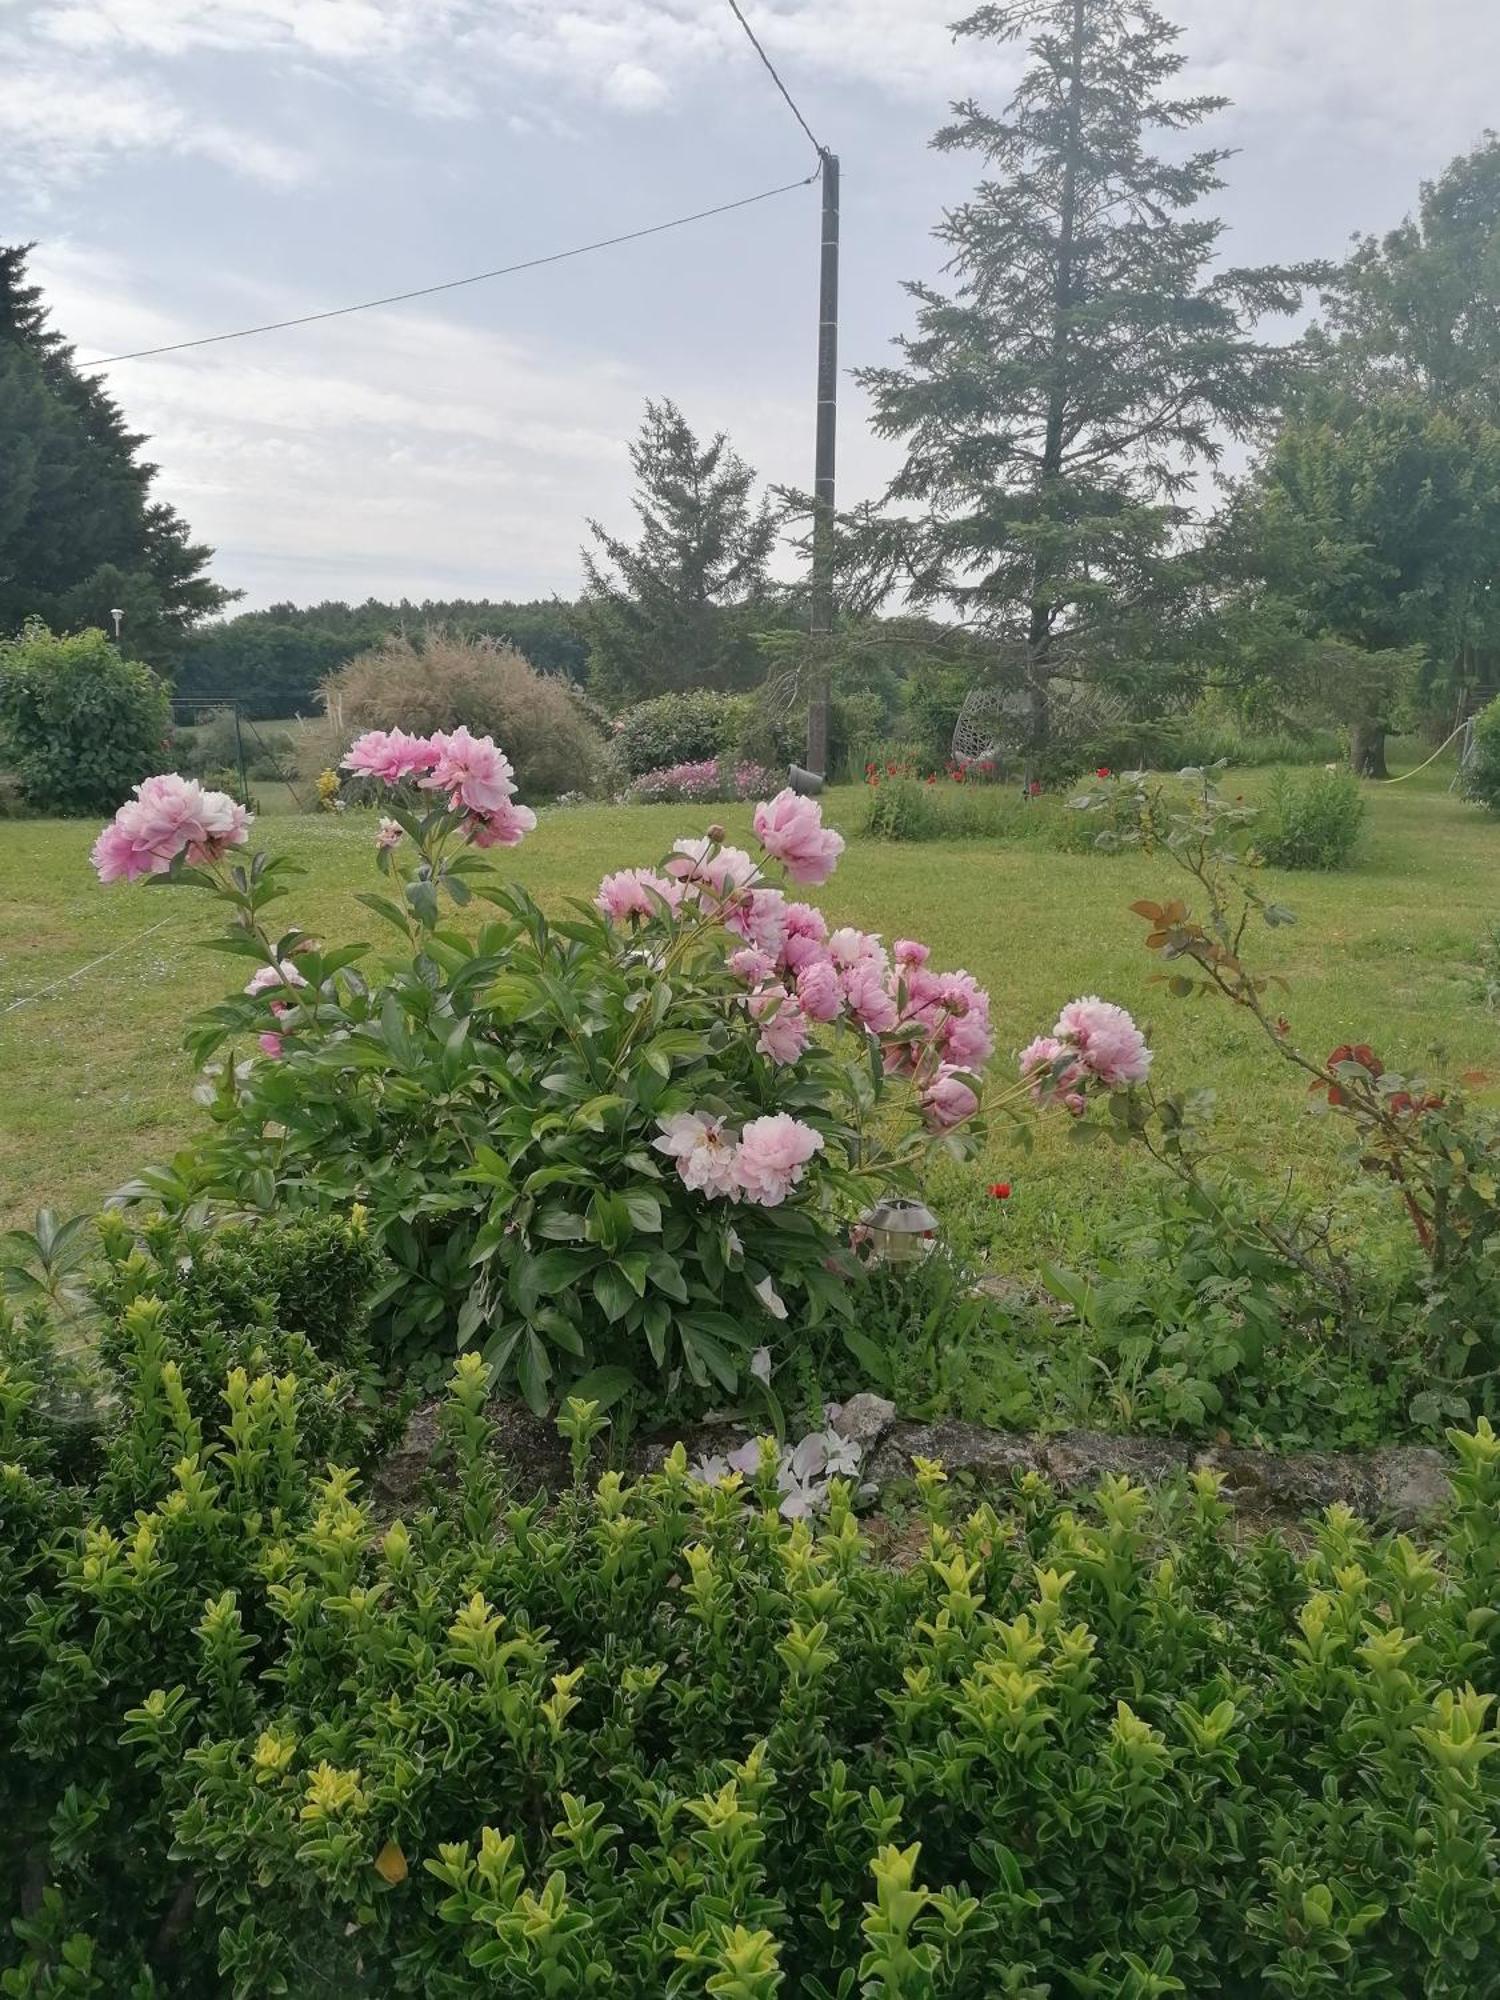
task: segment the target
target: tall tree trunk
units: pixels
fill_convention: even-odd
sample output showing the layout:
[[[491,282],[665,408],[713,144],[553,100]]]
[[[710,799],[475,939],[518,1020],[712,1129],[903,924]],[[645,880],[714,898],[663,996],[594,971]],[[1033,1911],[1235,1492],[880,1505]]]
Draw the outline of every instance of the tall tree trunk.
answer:
[[[1356,776],[1383,780],[1389,777],[1385,754],[1387,730],[1384,724],[1372,721],[1357,721],[1350,726],[1350,768]]]
[[[1056,488],[1064,463],[1064,436],[1067,408],[1066,380],[1073,287],[1077,209],[1077,172],[1081,138],[1084,47],[1087,0],[1074,0],[1068,72],[1067,138],[1059,200],[1058,242],[1051,349],[1051,376],[1040,473],[1039,507],[1044,517],[1055,504]],[[1028,780],[1050,734],[1049,682],[1051,677],[1050,648],[1054,605],[1050,597],[1050,579],[1045,561],[1039,561],[1034,575],[1027,652],[1027,682],[1030,700],[1027,760]]]

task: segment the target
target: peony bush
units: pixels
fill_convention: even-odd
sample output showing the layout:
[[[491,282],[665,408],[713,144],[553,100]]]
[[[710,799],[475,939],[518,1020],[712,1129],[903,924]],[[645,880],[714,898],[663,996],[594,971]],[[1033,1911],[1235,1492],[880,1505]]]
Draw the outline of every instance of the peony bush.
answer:
[[[749,799],[768,789],[776,781],[767,766],[749,761],[732,762],[728,759],[715,757],[652,769],[633,779],[622,795],[625,802],[642,804],[659,803],[708,802],[732,799]]]
[[[988,997],[968,972],[934,968],[926,945],[837,926],[797,891],[825,886],[844,848],[815,803],[785,790],[754,809],[756,855],[727,843],[721,827],[678,840],[656,868],[607,873],[593,901],[558,917],[492,875],[483,850],[516,844],[536,828],[503,751],[463,728],[428,736],[370,731],[351,747],[344,766],[379,787],[386,804],[372,854],[387,891],[360,897],[394,937],[392,950],[328,944],[276,919],[290,864],[247,849],[251,820],[242,807],[177,775],[148,779],[94,846],[102,880],[157,878],[213,893],[229,916],[217,947],[255,962],[241,989],[192,1024],[214,1135],[124,1192],[184,1210],[208,1200],[248,1214],[362,1212],[391,1269],[377,1297],[376,1337],[387,1359],[435,1378],[455,1348],[474,1347],[538,1409],[564,1390],[601,1399],[775,1394],[751,1356],[782,1362],[801,1331],[830,1317],[851,1323],[863,1274],[848,1233],[875,1198],[914,1190],[930,1148],[966,1146],[995,1044]],[[1022,1078],[999,1101],[1018,1110],[1031,1096]]]

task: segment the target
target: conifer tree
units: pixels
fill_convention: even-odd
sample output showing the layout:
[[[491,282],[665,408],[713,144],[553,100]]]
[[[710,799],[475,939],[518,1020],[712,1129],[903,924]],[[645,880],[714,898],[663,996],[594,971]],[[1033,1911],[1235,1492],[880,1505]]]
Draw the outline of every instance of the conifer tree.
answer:
[[[970,198],[947,213],[935,234],[950,252],[948,290],[916,283],[917,331],[900,339],[901,365],[861,371],[879,433],[906,446],[881,534],[901,551],[909,598],[917,607],[944,603],[996,641],[1029,700],[1031,754],[1044,747],[1054,681],[1136,672],[1147,653],[1170,647],[1173,611],[1188,602],[1193,570],[1182,559],[1197,477],[1217,462],[1227,439],[1251,436],[1277,401],[1288,371],[1289,351],[1254,338],[1260,317],[1294,309],[1313,268],[1215,269],[1221,224],[1196,210],[1221,184],[1222,149],[1155,155],[1152,136],[1184,132],[1224,106],[1222,98],[1173,96],[1176,31],[1144,0],[1007,0],[974,11],[954,32],[977,41],[1029,41],[1029,60],[1009,106],[997,117],[966,100],[934,141],[939,151],[976,153],[984,173]]]
[[[596,520],[588,523],[600,552],[582,551],[586,587],[579,618],[590,645],[590,684],[607,699],[624,702],[675,689],[747,687],[764,671],[746,611],[764,597],[775,530],[768,502],[751,499],[755,475],[720,433],[702,447],[673,401],[648,401],[642,428],[630,452],[638,486],[634,504],[642,532],[634,545],[607,533]]]
[[[191,541],[189,528],[170,506],[150,497],[156,467],[139,457],[144,438],[128,429],[118,407],[96,379],[76,369],[68,343],[49,323],[40,288],[26,278],[28,246],[0,247],[0,633],[18,630],[28,618],[39,618],[55,630],[110,629],[110,610],[123,609],[131,654],[160,667],[169,664],[193,622],[227,602],[232,595],[206,578],[211,549]]]

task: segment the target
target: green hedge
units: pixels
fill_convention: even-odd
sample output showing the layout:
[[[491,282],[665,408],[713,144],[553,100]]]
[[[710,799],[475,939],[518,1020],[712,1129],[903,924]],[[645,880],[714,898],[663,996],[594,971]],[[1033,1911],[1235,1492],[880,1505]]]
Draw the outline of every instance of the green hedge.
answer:
[[[680,1450],[658,1475],[586,1483],[587,1427],[574,1439],[579,1485],[555,1509],[505,1488],[489,1449],[484,1368],[466,1356],[443,1413],[435,1503],[401,1522],[378,1519],[351,1469],[314,1472],[299,1434],[327,1390],[309,1350],[300,1373],[234,1368],[217,1398],[194,1394],[160,1338],[166,1308],[142,1289],[118,1314],[118,1417],[96,1487],[69,1485],[48,1468],[30,1411],[38,1385],[23,1342],[0,1378],[0,1867],[16,1914],[0,1986],[12,1995],[530,1995],[899,1996],[1490,1995],[1500,1992],[1500,1768],[1491,1699],[1500,1676],[1500,1437],[1453,1434],[1456,1506],[1432,1547],[1374,1533],[1337,1508],[1298,1546],[1237,1536],[1210,1474],[1162,1501],[1115,1481],[1077,1510],[1028,1479],[1001,1509],[964,1502],[930,1470],[903,1561],[881,1560],[839,1492],[821,1525],[792,1524],[742,1490],[695,1484]]]

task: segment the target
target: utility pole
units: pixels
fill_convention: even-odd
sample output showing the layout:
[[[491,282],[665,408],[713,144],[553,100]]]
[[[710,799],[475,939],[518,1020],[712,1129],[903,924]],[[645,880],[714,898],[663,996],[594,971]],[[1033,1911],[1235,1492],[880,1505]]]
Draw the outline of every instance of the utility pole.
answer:
[[[838,310],[840,217],[839,202],[840,170],[838,157],[821,147],[821,251],[813,534],[812,538],[810,644],[811,659],[806,748],[807,769],[820,776],[827,776],[830,678],[828,653],[833,625],[834,595],[833,587],[838,355]]]

